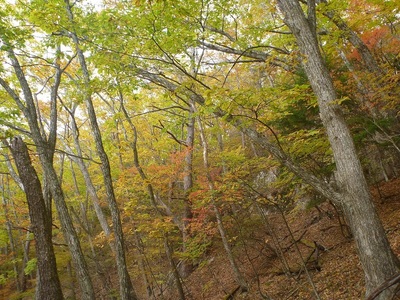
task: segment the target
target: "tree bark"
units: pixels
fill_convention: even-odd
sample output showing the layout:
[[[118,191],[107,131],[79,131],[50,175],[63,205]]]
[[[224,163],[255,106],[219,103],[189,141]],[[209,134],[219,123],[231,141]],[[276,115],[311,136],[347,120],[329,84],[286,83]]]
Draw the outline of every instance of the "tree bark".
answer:
[[[336,102],[337,96],[332,80],[319,50],[317,40],[311,29],[298,0],[278,0],[278,5],[285,19],[286,23],[294,35],[303,58],[303,66],[314,92],[318,99],[321,119],[326,130],[332,148],[337,170],[338,191],[342,197],[342,205],[357,245],[359,255],[365,276],[367,295],[384,281],[394,275],[399,269],[399,261],[390,248],[384,229],[376,212],[362,169],[351,134],[343,117],[340,108]],[[392,292],[388,289],[376,299],[391,299]]]
[[[0,77],[0,83],[6,91],[15,102],[24,115],[26,119],[30,129],[31,136],[35,144],[48,186],[55,203],[61,224],[62,230],[70,251],[74,265],[81,280],[79,281],[82,293],[82,299],[89,300],[94,300],[95,298],[93,287],[84,256],[75,230],[66,205],[64,195],[57,175],[53,165],[53,154],[52,145],[49,145],[45,137],[43,137],[38,124],[38,116],[31,89],[20,64],[11,46],[1,35],[1,37],[8,47],[8,57],[10,58],[13,69],[21,87],[25,102],[23,102],[17,92],[4,80]],[[47,216],[50,212],[48,206],[46,206]]]
[[[99,128],[90,90],[90,77],[85,58],[82,49],[80,48],[78,36],[73,28],[70,33],[76,50],[78,55],[78,59],[83,73],[83,78],[85,87],[84,96],[85,101],[96,148],[101,162],[101,168],[103,176],[104,184],[107,196],[106,197],[111,214],[115,242],[114,242],[116,254],[116,262],[119,280],[120,294],[122,300],[136,300],[137,296],[132,284],[127,267],[125,253],[125,245],[121,221],[120,214],[114,191],[109,160],[103,145],[100,128]],[[72,25],[74,26],[74,19],[69,0],[64,0],[66,10],[68,18]]]
[[[182,251],[187,253],[187,246],[188,240],[190,236],[190,220],[193,218],[192,207],[191,203],[189,199],[189,195],[193,187],[193,153],[195,130],[195,119],[194,114],[195,108],[195,104],[192,100],[189,103],[189,116],[186,125],[186,150],[184,170],[183,187],[184,193],[184,200],[182,220]],[[192,263],[189,259],[184,259],[180,267],[180,271],[182,278],[187,278],[193,271],[194,267]]]
[[[40,182],[36,172],[31,163],[27,147],[20,137],[15,137],[12,141],[10,149],[11,149],[18,171],[20,179],[23,184],[26,195],[31,223],[31,227],[36,241],[35,245],[36,251],[39,284],[39,288],[36,295],[38,300],[52,300],[63,299],[63,295],[60,282],[57,271],[56,261],[52,241],[52,219],[48,218],[44,199]]]

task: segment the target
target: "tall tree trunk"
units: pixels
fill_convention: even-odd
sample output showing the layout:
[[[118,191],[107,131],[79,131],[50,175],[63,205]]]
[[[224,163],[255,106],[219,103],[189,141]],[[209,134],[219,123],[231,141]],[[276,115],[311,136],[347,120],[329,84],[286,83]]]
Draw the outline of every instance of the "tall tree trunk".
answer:
[[[57,175],[53,165],[54,144],[48,142],[41,132],[38,123],[38,118],[36,108],[31,90],[22,68],[12,48],[2,36],[1,37],[8,47],[8,55],[17,78],[21,87],[25,102],[20,98],[19,93],[12,89],[6,81],[0,78],[0,84],[15,102],[24,115],[29,125],[31,136],[35,144],[44,173],[48,187],[54,200],[61,224],[62,230],[72,256],[73,261],[79,277],[82,294],[82,299],[91,300],[95,299],[93,288],[87,265],[75,230],[66,205],[64,195]],[[50,215],[49,205],[46,206],[47,215]],[[55,131],[55,124],[52,128]],[[55,109],[52,113],[56,113]]]
[[[101,163],[101,168],[103,175],[104,184],[107,196],[106,198],[110,209],[113,227],[116,253],[116,262],[119,280],[120,294],[122,300],[136,300],[137,297],[133,287],[127,267],[125,253],[125,245],[120,214],[114,191],[109,160],[103,145],[100,128],[99,128],[90,90],[90,77],[85,58],[82,49],[80,48],[78,36],[73,28],[71,36],[77,52],[80,65],[82,70],[85,87],[84,96],[90,123],[96,147]],[[64,0],[68,19],[74,27],[74,19],[69,0]]]
[[[26,195],[32,227],[36,242],[35,244],[36,252],[39,283],[40,288],[37,292],[37,299],[44,300],[62,300],[63,296],[57,270],[56,261],[52,241],[52,220],[48,218],[46,211],[45,203],[40,182],[36,172],[31,163],[27,147],[20,137],[15,137],[12,141],[10,149],[11,149]]]
[[[341,113],[340,107],[335,103],[337,96],[329,73],[320,53],[316,36],[309,19],[307,20],[298,0],[278,0],[279,7],[285,18],[285,22],[294,34],[301,53],[304,58],[302,63],[314,92],[317,96],[320,112],[320,116],[326,130],[332,148],[337,170],[336,172],[338,191],[342,197],[342,205],[357,245],[360,259],[365,274],[367,295],[384,281],[398,272],[399,268],[399,261],[390,248],[384,229],[376,212],[350,132]],[[376,298],[379,300],[391,299],[392,293],[389,289]]]
[[[186,150],[184,170],[183,186],[184,192],[184,200],[182,220],[182,251],[185,252],[187,251],[187,246],[188,240],[190,236],[190,221],[193,217],[192,209],[191,204],[189,199],[189,195],[193,187],[193,153],[195,130],[195,119],[194,115],[195,107],[194,108],[195,103],[190,100],[189,105],[189,117],[187,121],[186,128]],[[193,270],[193,263],[187,259],[182,261],[180,268],[181,277],[185,278],[189,276]]]

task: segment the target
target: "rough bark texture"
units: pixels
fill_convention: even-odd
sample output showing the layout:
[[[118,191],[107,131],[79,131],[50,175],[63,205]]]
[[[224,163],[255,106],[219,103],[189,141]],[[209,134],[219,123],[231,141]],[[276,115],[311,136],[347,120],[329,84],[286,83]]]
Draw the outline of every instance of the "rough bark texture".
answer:
[[[31,163],[27,147],[20,137],[15,137],[12,142],[11,149],[26,195],[31,223],[31,228],[34,233],[38,272],[39,288],[36,294],[38,300],[52,300],[63,299],[62,291],[57,271],[56,260],[53,248],[52,239],[52,219],[48,218],[44,199],[40,182],[36,172]]]
[[[365,274],[367,295],[384,281],[394,275],[399,270],[399,261],[390,248],[384,229],[377,215],[350,132],[341,113],[340,108],[335,102],[337,97],[330,75],[320,53],[315,35],[311,31],[309,23],[305,17],[298,0],[278,0],[279,7],[285,18],[285,22],[294,34],[301,53],[303,57],[303,66],[314,92],[317,96],[320,112],[320,116],[326,130],[333,152],[337,170],[338,191],[342,197],[342,205],[356,242],[362,266]],[[387,290],[376,299],[391,299],[391,292]]]

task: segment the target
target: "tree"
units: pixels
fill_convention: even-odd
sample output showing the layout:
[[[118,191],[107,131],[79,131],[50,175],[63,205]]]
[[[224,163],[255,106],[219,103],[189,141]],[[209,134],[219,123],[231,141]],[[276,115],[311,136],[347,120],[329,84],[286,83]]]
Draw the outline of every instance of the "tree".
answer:
[[[10,97],[16,104],[25,117],[29,127],[31,136],[37,148],[42,168],[43,168],[48,188],[55,202],[58,214],[61,222],[64,235],[71,252],[75,267],[79,275],[83,299],[94,299],[94,293],[86,262],[77,235],[70,217],[61,186],[53,164],[53,160],[55,145],[55,138],[57,126],[57,107],[56,103],[58,90],[63,70],[57,62],[53,65],[55,70],[54,78],[55,79],[51,94],[52,119],[49,135],[41,130],[39,121],[38,112],[32,91],[27,78],[14,50],[13,42],[18,43],[18,35],[15,36],[11,29],[2,26],[0,32],[0,38],[4,46],[2,50],[6,53],[10,62],[20,88],[22,92],[17,91],[2,77],[0,77],[0,84]],[[46,210],[49,217],[51,214],[50,204],[47,202]],[[17,41],[11,41],[8,36],[12,36]]]
[[[31,227],[35,237],[35,242],[38,273],[38,289],[36,295],[36,299],[60,300],[64,299],[57,270],[56,260],[53,248],[52,239],[52,219],[47,216],[45,203],[41,186],[38,176],[31,163],[27,147],[20,137],[15,137],[12,141],[10,149],[11,149],[17,169],[25,191],[29,209],[29,213],[31,221]]]
[[[70,32],[78,57],[83,74],[84,84],[84,98],[88,112],[88,113],[97,151],[101,162],[101,169],[103,174],[104,184],[106,190],[108,203],[111,213],[113,225],[114,233],[116,256],[116,261],[119,279],[120,295],[123,300],[133,300],[137,299],[127,268],[125,253],[125,245],[119,209],[116,200],[112,181],[111,170],[109,160],[103,146],[101,132],[98,123],[93,103],[91,98],[90,87],[90,77],[85,58],[82,50],[80,47],[78,37],[74,29],[75,25],[76,27],[71,5],[68,0],[64,1],[69,21],[73,26]]]
[[[398,259],[391,250],[385,231],[376,212],[361,165],[354,144],[351,134],[343,117],[340,107],[337,103],[337,95],[327,68],[320,53],[315,28],[315,16],[313,12],[315,8],[315,2],[308,1],[308,10],[311,14],[306,18],[298,0],[279,0],[278,5],[285,18],[285,22],[295,36],[300,51],[303,56],[302,63],[313,90],[318,99],[320,115],[328,136],[335,160],[336,168],[337,191],[343,197],[341,203],[357,245],[360,258],[366,276],[366,291],[367,295],[384,281],[398,272],[400,264]],[[379,295],[377,299],[391,299],[393,290],[387,290]]]

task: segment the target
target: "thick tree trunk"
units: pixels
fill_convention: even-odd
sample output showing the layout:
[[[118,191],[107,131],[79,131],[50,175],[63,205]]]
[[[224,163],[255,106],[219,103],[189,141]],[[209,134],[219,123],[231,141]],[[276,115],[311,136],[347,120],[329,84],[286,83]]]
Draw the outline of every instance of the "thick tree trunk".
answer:
[[[338,191],[342,196],[342,205],[357,245],[360,259],[365,274],[367,295],[384,281],[398,272],[399,268],[399,262],[396,256],[392,252],[383,227],[376,212],[350,132],[341,113],[340,107],[335,103],[337,96],[331,78],[320,53],[316,37],[308,21],[305,17],[298,0],[278,0],[279,7],[285,18],[285,22],[294,34],[303,58],[303,65],[314,92],[318,99],[321,119],[326,130],[332,148],[337,170]],[[377,299],[390,299],[391,291],[384,291]]]
[[[36,249],[37,265],[38,270],[39,288],[37,292],[37,299],[44,300],[62,300],[63,296],[57,271],[56,260],[53,248],[52,239],[52,220],[48,218],[46,211],[45,203],[40,182],[36,172],[31,163],[27,147],[20,137],[15,137],[12,142],[10,147],[19,173],[19,176],[23,184],[28,204],[32,230],[36,241],[35,245]]]
[[[58,180],[58,177],[54,169],[53,165],[43,158],[42,165],[48,179],[49,184],[49,188],[54,199],[64,235],[70,250],[75,269],[80,280],[79,281],[82,293],[82,299],[93,300],[95,296],[91,279],[89,273],[88,267],[81,248],[80,243],[67,207],[62,189]]]

